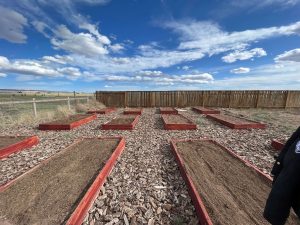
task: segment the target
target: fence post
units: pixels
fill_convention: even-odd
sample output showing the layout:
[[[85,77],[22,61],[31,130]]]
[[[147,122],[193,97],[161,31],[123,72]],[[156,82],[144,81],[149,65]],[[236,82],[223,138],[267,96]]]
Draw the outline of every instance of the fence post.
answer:
[[[287,91],[286,99],[285,104],[285,110],[288,106],[290,94],[290,91]]]
[[[33,98],[33,106],[34,116],[37,117],[37,112],[36,105],[35,98]]]
[[[71,110],[70,100],[69,96],[67,99],[68,109]]]
[[[89,103],[89,97],[87,97],[87,103]]]
[[[259,104],[260,92],[261,91],[257,91],[257,95],[256,108],[258,108]]]
[[[229,101],[228,108],[231,108],[232,95],[233,91],[230,91],[229,94]]]

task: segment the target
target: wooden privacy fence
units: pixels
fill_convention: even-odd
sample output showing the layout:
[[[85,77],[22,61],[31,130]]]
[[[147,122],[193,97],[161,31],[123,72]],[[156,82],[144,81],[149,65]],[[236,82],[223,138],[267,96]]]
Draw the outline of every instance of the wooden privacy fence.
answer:
[[[110,107],[180,107],[197,106],[233,108],[295,108],[300,107],[300,91],[138,91],[116,92],[108,92],[96,91],[96,99],[101,102]]]

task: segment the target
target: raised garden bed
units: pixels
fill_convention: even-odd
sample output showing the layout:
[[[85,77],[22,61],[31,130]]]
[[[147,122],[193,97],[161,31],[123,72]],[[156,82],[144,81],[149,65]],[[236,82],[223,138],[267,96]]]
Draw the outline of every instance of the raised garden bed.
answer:
[[[263,173],[246,161],[242,159],[230,150],[211,140],[203,140],[171,140],[171,146],[172,150],[179,165],[181,173],[186,182],[199,219],[199,223],[208,225],[217,224],[229,225],[236,224],[258,224],[265,225],[270,224],[261,216],[272,185],[271,178]],[[298,224],[299,222],[295,215],[292,215],[287,224]]]
[[[116,108],[106,108],[102,109],[94,110],[90,110],[86,113],[91,114],[95,114],[93,113],[100,114],[108,114],[112,112],[116,111]]]
[[[178,114],[178,112],[175,108],[171,107],[160,107],[159,110],[160,110],[160,114],[174,114],[174,115]]]
[[[40,124],[39,127],[40,130],[70,130],[76,127],[80,126],[89,122],[97,118],[97,116],[96,114],[92,115],[86,115],[79,114],[75,115],[72,115],[65,119],[58,120],[51,122],[43,124]]]
[[[187,118],[181,115],[162,115],[163,125],[164,123],[164,128],[167,130],[193,130],[197,129],[197,125]]]
[[[141,115],[142,113],[142,108],[126,108],[123,113],[125,115]]]
[[[286,141],[282,140],[279,140],[273,139],[271,143],[271,146],[276,149],[276,150],[281,151],[284,146],[284,145]]]
[[[262,123],[255,121],[249,120],[247,119],[230,116],[228,115],[208,114],[207,117],[219,122],[220,123],[233,129],[247,129],[254,128],[265,129],[266,127],[266,125]]]
[[[20,151],[38,144],[39,140],[37,136],[0,136],[0,159],[8,157],[11,154]]]
[[[138,123],[139,115],[124,115],[115,118],[108,122],[102,125],[102,129],[105,130],[133,130],[136,124]]]
[[[218,110],[213,109],[209,108],[201,107],[193,107],[192,109],[197,112],[203,114],[220,114],[220,111]]]
[[[113,167],[115,162],[122,152],[125,146],[125,142],[123,138],[92,138],[78,141],[56,155],[45,161],[28,172],[5,185],[0,187],[0,219],[0,224],[8,224],[12,225],[17,224],[81,224],[86,214],[93,203],[106,179]]]

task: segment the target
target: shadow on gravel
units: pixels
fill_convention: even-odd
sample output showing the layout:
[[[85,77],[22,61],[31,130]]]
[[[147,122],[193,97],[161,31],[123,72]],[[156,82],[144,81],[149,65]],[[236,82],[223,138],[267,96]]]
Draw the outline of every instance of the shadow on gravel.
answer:
[[[158,115],[155,119],[154,125],[154,129],[164,130],[163,121],[162,123],[162,118],[159,116]]]
[[[162,167],[160,168],[168,175],[165,177],[163,177],[163,181],[167,184],[165,184],[168,189],[166,196],[167,199],[172,199],[172,202],[170,202],[170,206],[168,205],[164,207],[169,207],[170,215],[170,221],[167,221],[171,224],[178,225],[197,225],[197,219],[194,207],[188,193],[188,189],[180,173],[179,168],[170,147],[169,140],[160,145],[161,154],[165,157],[161,157],[161,163]]]

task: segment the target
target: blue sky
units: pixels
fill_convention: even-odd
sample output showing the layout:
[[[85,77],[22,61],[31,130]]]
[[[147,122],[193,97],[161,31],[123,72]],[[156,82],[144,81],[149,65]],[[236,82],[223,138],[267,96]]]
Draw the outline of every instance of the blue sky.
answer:
[[[248,89],[300,90],[300,0],[168,0],[10,0],[12,1],[0,0],[0,88],[32,89],[92,92],[98,90],[230,90]]]

